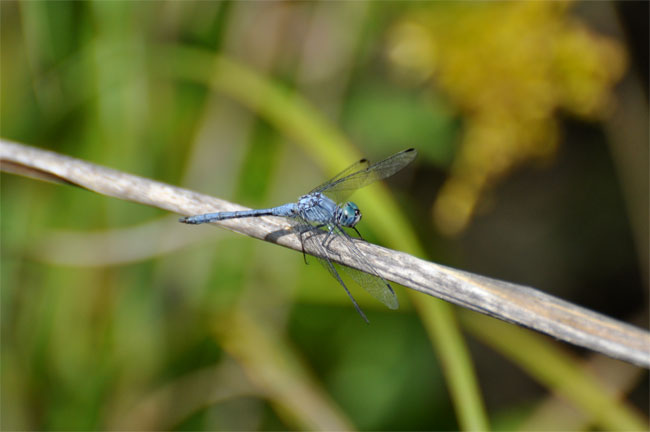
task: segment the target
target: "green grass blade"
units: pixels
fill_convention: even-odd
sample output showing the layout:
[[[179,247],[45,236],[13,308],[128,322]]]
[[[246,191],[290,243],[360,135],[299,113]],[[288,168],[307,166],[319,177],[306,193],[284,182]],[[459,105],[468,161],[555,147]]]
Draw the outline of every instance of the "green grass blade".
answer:
[[[477,337],[516,363],[531,376],[550,389],[564,396],[589,415],[601,428],[613,430],[648,430],[647,421],[616,398],[608,395],[607,391],[572,358],[544,337],[500,321],[474,313],[464,312],[459,315],[463,325]]]

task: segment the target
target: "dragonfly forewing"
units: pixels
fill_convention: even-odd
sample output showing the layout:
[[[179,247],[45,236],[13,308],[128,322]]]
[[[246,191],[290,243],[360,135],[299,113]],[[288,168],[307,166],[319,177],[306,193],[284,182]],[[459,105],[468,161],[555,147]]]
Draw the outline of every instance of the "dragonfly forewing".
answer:
[[[321,192],[328,189],[338,182],[339,180],[357,172],[366,170],[370,165],[369,161],[364,158],[351,165],[336,175],[325,182],[312,189],[309,193]]]
[[[311,192],[321,192],[331,197],[338,202],[342,202],[355,190],[366,186],[374,182],[391,176],[402,169],[414,160],[417,155],[417,151],[411,148],[398,153],[384,160],[374,164],[366,166],[367,161],[363,160],[359,161],[340,173],[332,179],[316,188]]]

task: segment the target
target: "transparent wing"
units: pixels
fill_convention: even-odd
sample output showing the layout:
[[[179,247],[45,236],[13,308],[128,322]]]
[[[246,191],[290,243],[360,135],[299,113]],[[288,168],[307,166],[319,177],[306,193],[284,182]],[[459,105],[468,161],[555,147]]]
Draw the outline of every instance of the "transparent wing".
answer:
[[[329,196],[337,202],[342,202],[350,194],[355,190],[368,185],[374,182],[391,176],[402,169],[407,165],[414,160],[417,155],[417,151],[412,148],[398,153],[380,162],[369,165],[367,160],[363,159],[349,167],[334,177],[311,191],[310,193],[319,192],[323,193]]]
[[[374,267],[357,247],[350,236],[341,228],[337,228],[341,235],[346,238],[345,245],[348,250],[354,258],[360,270],[343,265],[340,265],[344,270],[356,283],[367,291],[371,295],[391,309],[397,309],[399,306],[398,299],[389,283],[385,279],[378,275]]]
[[[347,266],[341,265],[340,267],[360,286],[375,298],[384,304],[390,309],[394,310],[399,308],[399,303],[397,297],[389,283],[380,276],[376,275],[372,275],[352,268]]]
[[[339,180],[346,177],[351,174],[361,171],[366,170],[370,165],[369,161],[365,158],[356,162],[342,171],[332,178],[315,188],[311,192],[321,191],[328,188],[328,186],[335,183]]]
[[[342,279],[331,261],[325,258],[316,257],[321,265],[341,284],[348,295],[354,306],[357,311],[366,322],[369,323],[369,321],[364,313],[352,295]]]
[[[349,235],[344,231],[337,227],[338,235],[345,238],[344,244],[350,253],[355,259],[357,265],[361,270],[356,269],[343,265],[336,266],[343,269],[347,275],[371,295],[391,309],[397,309],[399,305],[397,298],[389,283],[379,275],[360,250],[354,244]],[[328,234],[326,231],[314,228],[310,232],[301,237],[304,245],[309,245],[319,251],[321,255],[326,256],[332,253],[332,251],[327,250],[323,242]],[[327,258],[316,257],[319,261],[339,282],[343,286],[361,315],[364,316],[345,284],[338,273],[333,263]]]

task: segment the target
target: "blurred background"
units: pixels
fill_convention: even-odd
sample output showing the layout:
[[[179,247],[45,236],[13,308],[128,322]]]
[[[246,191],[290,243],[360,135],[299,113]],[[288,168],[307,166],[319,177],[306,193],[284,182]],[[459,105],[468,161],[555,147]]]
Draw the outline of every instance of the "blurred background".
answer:
[[[1,2],[1,136],[256,208],[291,201],[362,156],[376,161],[408,147],[418,148],[418,160],[386,183],[354,194],[365,214],[359,227],[366,239],[443,264],[535,288],[643,328],[648,328],[648,10],[647,2],[141,2]],[[283,430],[287,429],[446,430],[490,427],[505,430],[647,429],[648,371],[395,287],[401,308],[392,312],[357,288],[353,292],[372,323],[366,326],[341,288],[319,265],[304,265],[301,254],[210,226],[182,226],[174,214],[68,187],[1,174],[2,430]],[[470,384],[453,379],[458,369]],[[455,349],[443,341],[451,333]]]

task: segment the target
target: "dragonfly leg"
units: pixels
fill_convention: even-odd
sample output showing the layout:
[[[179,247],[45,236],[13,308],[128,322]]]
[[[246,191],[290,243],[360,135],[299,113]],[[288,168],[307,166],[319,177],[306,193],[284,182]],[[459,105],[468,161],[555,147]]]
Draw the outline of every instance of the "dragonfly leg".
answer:
[[[301,244],[301,247],[304,261],[307,266],[308,264],[306,257],[304,246],[303,235],[304,235],[306,231],[305,230],[301,230],[298,235],[299,235],[299,240]]]
[[[307,230],[303,230],[300,232],[299,239],[301,243],[301,246],[303,257],[304,262],[307,266],[308,264],[306,257],[306,252],[305,252],[303,236],[308,232]]]
[[[315,230],[319,230],[321,228],[325,226],[325,224],[320,224],[322,225],[314,226],[314,227],[307,230],[301,230],[299,235],[299,239],[301,243],[301,247],[304,261],[307,266],[309,264],[308,263],[306,259],[306,253],[304,247],[303,235],[307,233]],[[314,235],[316,234],[311,234]]]
[[[364,320],[369,325],[369,321],[364,313],[357,303],[356,301],[346,286],[341,280],[339,277],[339,281],[343,286],[345,290],[353,304],[356,310]]]
[[[332,242],[334,238],[333,236],[335,228],[331,226],[329,226],[328,234],[327,235],[322,244],[322,245],[328,249],[329,249],[329,247],[328,240],[331,245],[331,240]],[[356,227],[350,227],[358,234],[359,238],[363,240],[363,238],[359,231],[358,231]],[[338,227],[338,229],[344,236],[348,236],[349,237],[347,234],[342,228]]]
[[[343,287],[357,311],[367,324],[369,324],[369,321],[364,313],[350,292],[331,262],[328,259],[325,263],[329,268],[330,272],[337,280]]]
[[[329,227],[328,225],[328,231],[327,235],[323,241],[322,243],[323,247],[324,247],[329,250],[329,247],[328,240],[330,244],[332,240],[333,242],[334,237],[333,236],[334,232],[334,228],[330,225]]]

